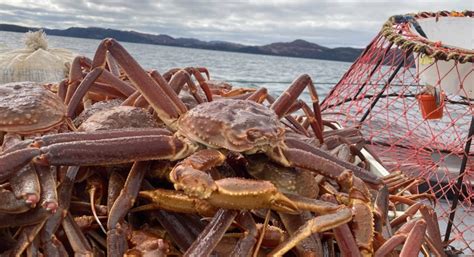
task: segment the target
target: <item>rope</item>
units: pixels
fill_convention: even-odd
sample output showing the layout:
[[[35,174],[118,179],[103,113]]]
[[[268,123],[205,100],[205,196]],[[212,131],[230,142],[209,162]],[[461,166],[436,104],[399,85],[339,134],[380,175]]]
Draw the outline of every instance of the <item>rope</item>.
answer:
[[[382,35],[389,40],[404,50],[412,49],[413,52],[422,53],[437,60],[449,61],[450,60],[458,61],[459,63],[474,62],[474,51],[444,45],[439,42],[435,42],[431,41],[412,33],[410,29],[410,24],[414,24],[416,28],[416,19],[435,17],[438,19],[440,17],[473,17],[473,11],[455,12],[441,11],[439,12],[422,12],[417,14],[397,15],[390,17],[386,23],[382,27]],[[404,33],[398,33],[401,28]]]

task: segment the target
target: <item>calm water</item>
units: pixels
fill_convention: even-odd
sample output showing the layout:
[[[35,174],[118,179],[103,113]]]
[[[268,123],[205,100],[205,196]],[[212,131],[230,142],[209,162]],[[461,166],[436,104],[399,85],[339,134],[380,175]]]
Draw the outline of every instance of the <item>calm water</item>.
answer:
[[[349,67],[351,63],[284,57],[236,53],[164,46],[122,42],[124,46],[140,64],[146,68],[152,68],[162,72],[174,67],[201,66],[208,68],[213,79],[226,80],[237,86],[255,87],[262,86],[268,88],[273,95],[278,95],[299,75],[305,73],[309,74],[315,82],[319,94],[322,99]],[[78,54],[92,58],[100,40],[52,36],[48,36],[49,48],[66,48]],[[0,31],[0,52],[8,49],[23,48],[23,33],[17,33]]]

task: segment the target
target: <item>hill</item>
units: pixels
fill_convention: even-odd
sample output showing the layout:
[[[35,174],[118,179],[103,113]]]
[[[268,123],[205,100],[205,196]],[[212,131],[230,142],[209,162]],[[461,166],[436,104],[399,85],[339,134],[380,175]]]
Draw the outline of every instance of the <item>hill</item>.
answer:
[[[326,47],[300,39],[289,42],[280,42],[259,46],[252,46],[222,41],[202,41],[198,39],[190,38],[175,38],[171,36],[163,34],[156,35],[131,31],[126,31],[93,27],[84,28],[78,27],[72,27],[64,30],[43,28],[26,27],[8,24],[0,24],[0,31],[22,32],[33,31],[42,29],[49,35],[96,39],[101,39],[111,37],[124,42],[129,42],[172,46],[236,52],[281,56],[317,59],[352,62],[361,54],[362,49],[346,47],[336,48],[330,48]]]

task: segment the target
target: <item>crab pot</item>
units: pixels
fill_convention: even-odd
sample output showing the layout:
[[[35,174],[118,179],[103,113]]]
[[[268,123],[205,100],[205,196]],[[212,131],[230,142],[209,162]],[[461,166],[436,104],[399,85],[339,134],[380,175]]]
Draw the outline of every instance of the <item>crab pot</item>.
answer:
[[[389,172],[400,170],[406,175],[418,179],[422,184],[409,189],[415,193],[427,193],[437,197],[435,209],[443,236],[449,238],[446,242],[460,253],[470,255],[474,254],[474,160],[474,144],[469,144],[472,137],[469,133],[474,112],[474,56],[472,30],[474,24],[472,11],[455,12],[441,11],[391,16],[378,33],[320,105],[327,119],[336,121],[344,127],[359,126],[369,148],[377,154],[383,165]],[[433,96],[424,95],[427,86],[433,86],[436,92],[442,92],[438,106]],[[465,171],[461,177],[460,170]]]
[[[437,105],[435,96],[428,94],[422,94],[417,96],[417,97],[422,115],[423,119],[439,119],[443,117],[444,98],[444,94],[442,92],[440,99],[440,103],[441,104]]]

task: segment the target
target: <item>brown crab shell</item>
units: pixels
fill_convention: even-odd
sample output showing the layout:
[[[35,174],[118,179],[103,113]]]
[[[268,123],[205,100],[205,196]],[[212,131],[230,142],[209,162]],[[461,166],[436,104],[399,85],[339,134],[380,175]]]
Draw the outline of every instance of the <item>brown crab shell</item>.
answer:
[[[13,132],[21,134],[26,134],[45,131],[50,129],[58,125],[63,122],[66,116],[66,106],[59,97],[40,84],[32,82],[14,82],[0,85],[0,131],[9,132]]]
[[[152,115],[144,109],[139,107],[125,106],[115,106],[108,109],[100,110],[93,114],[89,117],[82,123],[78,129],[80,131],[89,131],[108,130],[112,129],[135,128],[155,128],[159,127],[159,125]]]
[[[212,148],[224,148],[232,151],[250,153],[256,152],[261,150],[265,151],[269,147],[275,146],[283,141],[284,133],[285,130],[274,111],[260,104],[246,100],[237,100],[226,99],[200,104],[183,115],[178,121],[178,133],[196,142],[198,142]]]

